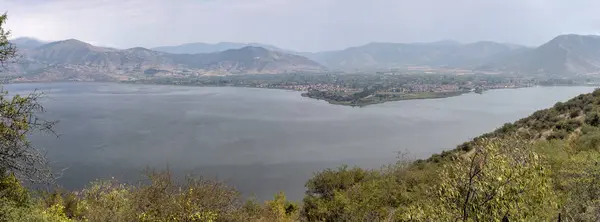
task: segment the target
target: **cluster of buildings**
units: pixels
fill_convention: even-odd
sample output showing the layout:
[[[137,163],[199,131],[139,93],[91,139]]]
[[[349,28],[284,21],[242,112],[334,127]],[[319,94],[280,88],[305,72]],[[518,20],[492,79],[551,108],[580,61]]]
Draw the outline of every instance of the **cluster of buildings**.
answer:
[[[458,85],[428,84],[407,84],[400,88],[390,88],[383,91],[390,92],[412,93],[425,92],[455,92],[460,90],[460,87]]]
[[[287,85],[280,85],[276,87],[278,88],[287,89],[301,91],[317,90],[320,91],[332,91],[345,92],[356,91],[356,89],[349,88],[331,84],[315,83],[313,84],[307,84]]]

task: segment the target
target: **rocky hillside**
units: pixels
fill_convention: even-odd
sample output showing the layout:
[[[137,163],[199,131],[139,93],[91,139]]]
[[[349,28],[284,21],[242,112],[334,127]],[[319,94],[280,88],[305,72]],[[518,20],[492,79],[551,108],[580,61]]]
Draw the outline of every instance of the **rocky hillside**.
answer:
[[[150,76],[167,76],[178,77],[194,75],[220,75],[243,74],[272,74],[296,72],[322,72],[326,69],[319,64],[304,57],[250,46],[238,49],[233,49],[215,53],[193,54],[171,54],[138,47],[124,50],[119,49],[99,47],[74,39],[49,43],[35,47],[31,47],[26,50],[21,50],[23,55],[18,64],[11,68],[8,74],[15,76],[20,76],[24,79],[49,81],[60,80],[112,80],[132,78],[144,78]]]

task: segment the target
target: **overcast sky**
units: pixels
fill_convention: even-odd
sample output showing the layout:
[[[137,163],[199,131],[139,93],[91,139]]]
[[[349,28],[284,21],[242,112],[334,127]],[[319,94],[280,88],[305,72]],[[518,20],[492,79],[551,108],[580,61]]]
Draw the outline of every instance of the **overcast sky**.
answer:
[[[271,44],[284,48],[302,51],[312,51],[338,49],[374,42],[423,42],[450,39],[466,42],[482,40],[517,43],[533,46],[541,44],[557,35],[566,33],[589,34],[600,34],[600,1],[596,0],[0,0],[0,10],[9,13],[8,27],[13,31],[13,37],[30,36],[45,40],[57,40],[74,38],[99,45],[125,48],[137,46],[150,47],[196,42],[216,43],[221,41],[242,42],[255,42]]]

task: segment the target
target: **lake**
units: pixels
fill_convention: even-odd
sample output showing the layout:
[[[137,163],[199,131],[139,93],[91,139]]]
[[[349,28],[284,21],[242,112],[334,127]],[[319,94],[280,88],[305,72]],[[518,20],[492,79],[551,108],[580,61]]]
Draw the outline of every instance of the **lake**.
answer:
[[[167,168],[181,174],[194,174],[226,181],[246,195],[253,195],[261,199],[271,198],[277,191],[284,191],[290,199],[301,200],[304,190],[304,184],[316,171],[345,164],[371,168],[394,162],[400,151],[417,158],[425,158],[432,154],[451,149],[467,140],[528,115],[539,109],[547,108],[559,101],[565,101],[579,94],[593,92],[593,87],[541,87],[487,91],[483,94],[467,94],[452,98],[390,102],[360,108],[334,105],[300,96],[300,92],[267,89],[166,86],[162,85],[134,85],[111,83],[47,83],[43,84],[13,84],[3,86],[12,93],[26,93],[36,89],[47,94],[42,103],[48,111],[43,115],[47,119],[60,121],[56,127],[59,137],[35,134],[31,139],[36,147],[45,149],[58,168],[67,167],[59,183],[66,188],[80,188],[97,178],[114,178],[129,182],[137,182],[144,167]]]

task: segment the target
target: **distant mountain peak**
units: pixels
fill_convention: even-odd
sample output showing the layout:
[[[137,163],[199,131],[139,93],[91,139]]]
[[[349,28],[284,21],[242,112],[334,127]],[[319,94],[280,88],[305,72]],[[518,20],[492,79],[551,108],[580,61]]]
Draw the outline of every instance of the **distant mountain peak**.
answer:
[[[152,50],[147,48],[141,47],[135,47],[131,48],[125,50],[136,51],[154,51]]]
[[[75,39],[65,39],[67,40],[62,40],[49,43],[43,46],[44,47],[56,47],[60,46],[79,47],[91,48],[96,46],[94,46],[88,43]]]
[[[547,44],[557,43],[564,42],[573,42],[577,41],[580,42],[585,40],[589,40],[594,41],[600,40],[600,36],[594,35],[587,35],[569,34],[564,34],[556,37],[549,41]]]
[[[69,44],[78,44],[87,45],[91,45],[91,44],[84,42],[83,41],[71,38],[72,39],[61,40],[63,41],[57,41],[57,42]]]
[[[275,46],[265,44],[255,43],[245,43],[227,42],[209,43],[197,42],[195,43],[189,43],[173,46],[166,46],[151,48],[152,50],[169,53],[176,54],[190,54],[209,53],[220,52],[232,49],[240,49],[249,46],[261,47],[273,51],[277,51],[291,53],[293,51],[281,49]]]
[[[15,42],[24,41],[31,41],[44,42],[41,40],[33,37],[21,36],[23,37],[18,37],[11,40],[9,41],[17,41]]]
[[[263,52],[267,52],[272,50],[269,50],[263,47],[255,46],[245,46],[245,47],[238,49],[230,49],[233,50],[248,51]]]
[[[36,48],[42,45],[46,44],[47,43],[43,41],[32,37],[20,37],[10,40],[11,43],[15,45],[18,49],[31,49]]]

